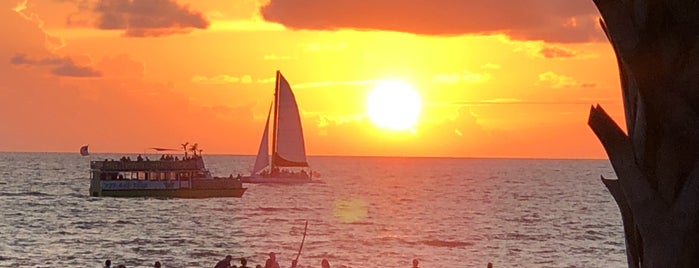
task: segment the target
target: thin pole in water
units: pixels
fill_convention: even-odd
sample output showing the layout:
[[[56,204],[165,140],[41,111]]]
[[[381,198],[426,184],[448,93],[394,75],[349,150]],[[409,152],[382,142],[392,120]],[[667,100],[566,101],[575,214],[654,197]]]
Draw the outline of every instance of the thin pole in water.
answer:
[[[308,222],[306,219],[304,230],[302,241],[300,245],[300,246],[299,250],[295,259],[295,261],[298,261],[299,258],[304,244],[307,231]]]

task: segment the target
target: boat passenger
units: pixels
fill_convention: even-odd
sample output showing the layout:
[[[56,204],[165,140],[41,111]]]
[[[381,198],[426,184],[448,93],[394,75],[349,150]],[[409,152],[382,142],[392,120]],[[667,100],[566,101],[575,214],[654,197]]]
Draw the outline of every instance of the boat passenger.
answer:
[[[107,259],[105,262],[104,268],[111,268],[111,260]]]
[[[328,260],[326,259],[322,259],[321,263],[321,267],[324,268],[330,268],[330,265]]]
[[[141,155],[140,153],[137,157],[137,161],[139,161],[139,162],[144,160],[142,156]]]
[[[260,264],[256,265],[256,267],[254,268],[263,268],[262,265],[258,265]]]
[[[231,266],[231,262],[233,258],[231,255],[227,255],[225,258],[217,263],[214,268],[230,268]]]
[[[154,264],[154,268],[161,268],[161,263],[158,261],[157,260]]]
[[[418,262],[419,264],[418,259],[413,259],[412,262],[412,267],[410,268],[419,268],[418,264]]]
[[[493,264],[489,262],[487,264],[487,268],[493,268]]]

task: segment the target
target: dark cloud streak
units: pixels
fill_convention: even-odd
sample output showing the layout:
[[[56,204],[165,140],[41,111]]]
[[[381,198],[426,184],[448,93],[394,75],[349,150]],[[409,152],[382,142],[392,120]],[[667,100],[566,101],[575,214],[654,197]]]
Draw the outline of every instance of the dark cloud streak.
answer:
[[[603,35],[596,25],[595,19],[599,15],[591,1],[553,0],[432,0],[428,1],[414,0],[377,0],[367,1],[345,0],[322,1],[314,0],[271,0],[267,5],[261,8],[261,13],[266,20],[279,23],[293,29],[329,30],[347,28],[354,29],[398,31],[426,35],[450,35],[506,33],[514,39],[523,40],[539,40],[563,43],[603,40]]]
[[[79,66],[74,63],[72,59],[68,58],[61,58],[55,57],[39,59],[32,59],[23,54],[16,54],[10,58],[10,63],[14,65],[43,66],[47,66],[51,67],[51,73],[58,76],[73,77],[100,77],[102,73],[89,66]]]
[[[186,33],[194,29],[206,29],[209,25],[209,21],[199,12],[191,10],[188,6],[184,6],[180,5],[173,0],[101,0],[94,7],[92,11],[98,14],[98,19],[95,26],[100,29],[113,30],[125,30],[124,36],[135,37],[149,37],[162,36],[180,33]]]

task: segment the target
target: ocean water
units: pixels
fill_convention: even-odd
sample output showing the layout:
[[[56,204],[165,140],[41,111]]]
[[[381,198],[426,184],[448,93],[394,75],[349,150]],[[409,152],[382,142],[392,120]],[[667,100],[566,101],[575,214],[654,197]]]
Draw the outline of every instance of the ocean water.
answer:
[[[319,267],[323,258],[329,259],[332,267],[410,267],[412,258],[420,259],[420,267],[485,267],[491,261],[495,267],[624,267],[626,263],[623,233],[619,212],[611,196],[600,181],[598,176],[615,177],[607,160],[549,160],[336,157],[311,157],[310,162],[321,174],[325,183],[300,185],[249,185],[243,198],[180,199],[130,198],[97,198],[88,196],[89,159],[118,158],[122,155],[94,155],[84,158],[76,154],[42,153],[0,153],[0,267],[100,267],[106,258],[129,267],[151,267],[155,260],[162,262],[164,267],[212,267],[227,254],[247,258],[252,265],[263,264],[269,251],[277,252],[281,267],[288,267],[299,250],[306,220],[309,226],[299,261],[300,267]],[[204,156],[207,167],[216,175],[243,173],[253,162],[253,156],[215,156]]]

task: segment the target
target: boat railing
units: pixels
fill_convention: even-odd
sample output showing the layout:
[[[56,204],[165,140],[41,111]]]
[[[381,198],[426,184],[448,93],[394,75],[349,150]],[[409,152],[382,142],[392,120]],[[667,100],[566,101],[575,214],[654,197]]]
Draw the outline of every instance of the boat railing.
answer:
[[[97,161],[92,161],[90,165],[92,170],[107,171],[167,171],[190,170],[199,170],[204,168],[203,162],[200,157],[195,159],[191,159],[172,161],[168,160],[142,161],[117,161],[113,160]]]

